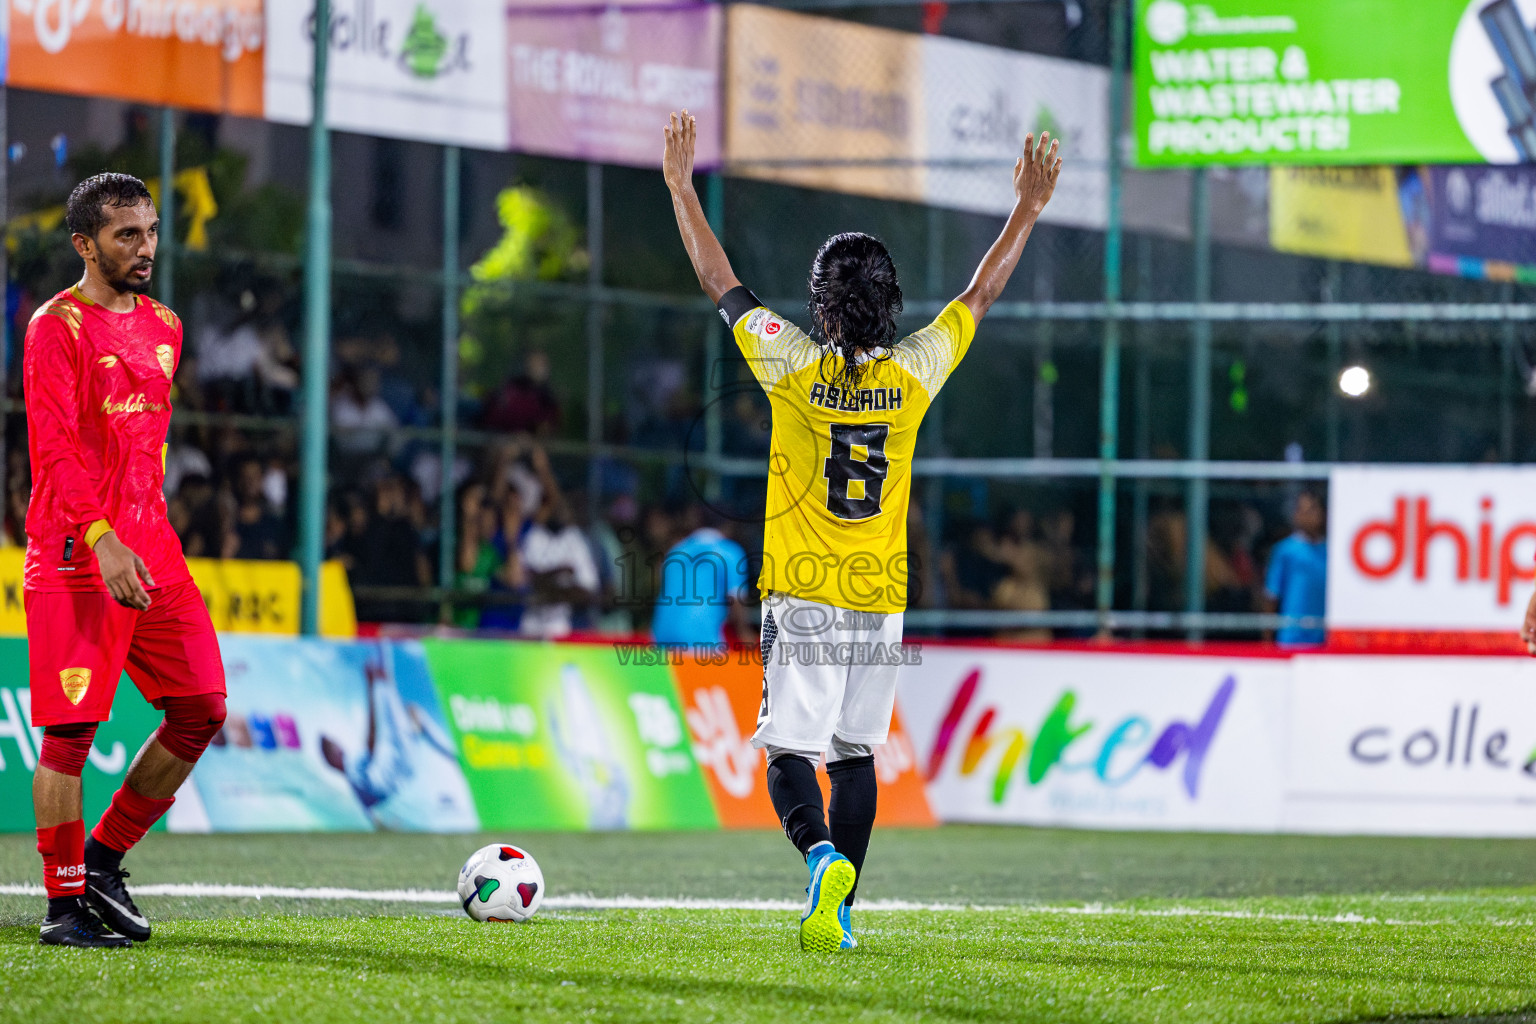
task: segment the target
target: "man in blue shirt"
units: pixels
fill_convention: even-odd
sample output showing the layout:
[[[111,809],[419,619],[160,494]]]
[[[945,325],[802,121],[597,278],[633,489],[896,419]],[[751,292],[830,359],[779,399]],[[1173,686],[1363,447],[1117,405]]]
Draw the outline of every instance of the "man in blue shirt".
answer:
[[[1273,547],[1266,582],[1269,609],[1288,616],[1324,617],[1326,601],[1327,548],[1326,539],[1326,514],[1321,498],[1308,490],[1298,495],[1291,520],[1296,531]],[[1323,628],[1286,625],[1277,632],[1276,641],[1283,646],[1305,646],[1323,644],[1327,636]]]
[[[697,514],[702,525],[669,550],[661,566],[661,576],[652,624],[653,641],[659,645],[686,645],[691,650],[702,648],[719,649],[724,642],[723,627],[733,615],[739,618],[747,578],[745,553],[741,546],[721,532],[719,518],[706,509]]]

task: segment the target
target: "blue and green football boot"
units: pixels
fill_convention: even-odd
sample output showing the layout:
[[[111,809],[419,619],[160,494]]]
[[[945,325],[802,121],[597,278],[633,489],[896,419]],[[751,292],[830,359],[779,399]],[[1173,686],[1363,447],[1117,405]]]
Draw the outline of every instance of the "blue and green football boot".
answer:
[[[849,949],[856,948],[858,943],[852,932],[850,915],[851,906],[845,902],[838,907],[838,917],[842,932],[841,949]]]
[[[823,842],[812,848],[807,857],[810,880],[807,890],[807,906],[800,925],[800,945],[804,951],[831,953],[843,947],[844,933],[841,907],[856,881],[856,874],[852,864],[829,843]]]

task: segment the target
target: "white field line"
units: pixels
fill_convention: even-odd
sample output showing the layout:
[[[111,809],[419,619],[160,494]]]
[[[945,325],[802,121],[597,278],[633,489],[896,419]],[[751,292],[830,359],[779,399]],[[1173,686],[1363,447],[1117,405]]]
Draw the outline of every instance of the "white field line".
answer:
[[[1535,920],[1498,920],[1475,922],[1432,920],[1403,920],[1369,917],[1353,913],[1329,915],[1286,914],[1259,910],[1226,910],[1192,907],[1146,908],[1111,906],[1097,903],[1069,906],[1027,904],[991,905],[881,900],[859,903],[860,912],[1010,912],[1052,915],[1262,920],[1318,924],[1425,926],[1473,923],[1503,927],[1533,927]],[[413,889],[370,890],[334,887],[295,887],[201,883],[173,883],[133,887],[135,895],[193,898],[253,898],[451,905],[460,902],[454,892]],[[799,900],[608,897],[579,894],[548,897],[542,905],[551,909],[800,911],[805,904]],[[44,888],[34,883],[0,883],[0,895],[44,896]]]

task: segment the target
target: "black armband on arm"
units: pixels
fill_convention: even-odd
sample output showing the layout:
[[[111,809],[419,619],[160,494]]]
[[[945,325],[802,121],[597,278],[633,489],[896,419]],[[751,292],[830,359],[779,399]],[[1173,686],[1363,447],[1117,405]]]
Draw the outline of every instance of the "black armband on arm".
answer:
[[[747,287],[738,285],[722,295],[717,305],[719,311],[728,328],[733,328],[747,313],[763,304]]]

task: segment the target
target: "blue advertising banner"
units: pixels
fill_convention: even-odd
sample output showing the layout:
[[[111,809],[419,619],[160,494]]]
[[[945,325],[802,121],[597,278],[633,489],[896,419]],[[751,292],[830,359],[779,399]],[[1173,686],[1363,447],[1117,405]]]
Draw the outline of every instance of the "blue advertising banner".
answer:
[[[1536,281],[1536,168],[1459,166],[1420,168],[1402,178],[1401,189],[1405,220],[1418,263],[1433,271],[1494,280]],[[1421,193],[1427,201],[1416,201]]]
[[[345,830],[475,831],[479,820],[420,645],[412,642],[338,644],[226,635],[221,638],[229,690],[227,723],[177,798],[170,823],[172,831]]]

